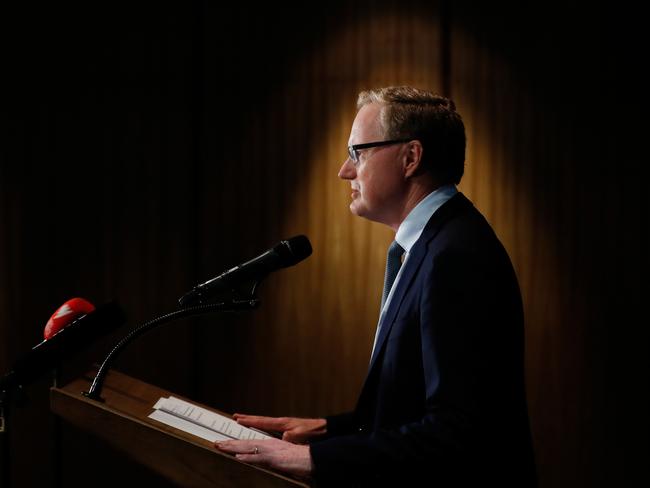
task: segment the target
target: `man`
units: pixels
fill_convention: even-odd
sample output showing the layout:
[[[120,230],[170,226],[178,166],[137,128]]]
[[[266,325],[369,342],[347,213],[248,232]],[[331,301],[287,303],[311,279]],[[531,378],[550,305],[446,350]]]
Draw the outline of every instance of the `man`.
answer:
[[[391,87],[361,93],[349,141],[349,154],[338,175],[352,183],[351,210],[356,215],[388,225],[396,231],[395,242],[390,247],[380,316],[369,370],[355,411],[322,419],[275,418],[235,415],[242,425],[283,432],[283,440],[257,441],[232,441],[216,444],[223,451],[236,454],[240,460],[315,479],[317,486],[373,486],[386,485],[477,486],[494,483],[501,487],[535,487],[536,482],[524,387],[523,349],[524,345],[522,300],[510,258],[486,221],[467,198],[456,190],[464,171],[465,127],[451,100],[409,87]]]

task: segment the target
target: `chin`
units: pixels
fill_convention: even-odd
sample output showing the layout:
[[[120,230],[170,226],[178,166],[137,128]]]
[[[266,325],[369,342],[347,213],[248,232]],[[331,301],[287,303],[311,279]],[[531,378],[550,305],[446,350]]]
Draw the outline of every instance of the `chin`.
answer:
[[[350,210],[353,215],[373,221],[375,221],[375,220],[372,216],[371,212],[365,207],[361,206],[355,206],[351,204],[350,206]]]
[[[351,213],[357,216],[363,217],[366,213],[364,208],[356,201],[352,201],[349,206]]]

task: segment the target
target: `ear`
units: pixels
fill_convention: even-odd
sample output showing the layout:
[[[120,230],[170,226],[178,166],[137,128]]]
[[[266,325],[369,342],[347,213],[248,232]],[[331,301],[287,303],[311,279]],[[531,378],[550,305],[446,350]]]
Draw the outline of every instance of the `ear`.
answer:
[[[417,139],[412,141],[408,142],[405,148],[404,159],[404,174],[405,178],[410,178],[420,173],[422,163],[423,149],[421,142]]]

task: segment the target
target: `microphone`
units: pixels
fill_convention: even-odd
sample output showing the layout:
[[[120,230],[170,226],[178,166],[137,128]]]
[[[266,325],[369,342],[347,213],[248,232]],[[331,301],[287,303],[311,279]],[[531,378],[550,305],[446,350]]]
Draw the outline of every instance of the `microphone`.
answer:
[[[53,369],[64,359],[85,348],[97,339],[126,323],[126,316],[120,306],[112,302],[96,308],[89,302],[80,298],[74,298],[64,303],[52,316],[46,324],[44,332],[45,340],[38,344],[15,362],[10,372],[0,378],[0,391],[20,386],[37,379],[49,370]]]
[[[44,329],[44,339],[49,340],[56,334],[75,320],[95,310],[95,306],[86,300],[81,298],[72,298],[59,307],[49,319]]]
[[[178,302],[182,308],[197,302],[202,303],[205,298],[218,293],[231,290],[238,285],[249,280],[257,280],[276,270],[294,265],[311,255],[312,248],[307,236],[299,235],[283,241],[260,255],[242,264],[228,270],[214,278],[196,286],[192,290],[181,297]]]

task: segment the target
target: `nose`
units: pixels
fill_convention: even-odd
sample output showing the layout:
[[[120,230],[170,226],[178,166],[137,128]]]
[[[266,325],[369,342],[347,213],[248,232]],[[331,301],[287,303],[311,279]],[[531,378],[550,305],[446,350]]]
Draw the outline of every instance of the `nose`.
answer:
[[[340,169],[338,173],[339,178],[346,180],[350,180],[356,178],[356,171],[351,159],[348,157],[344,162]]]

